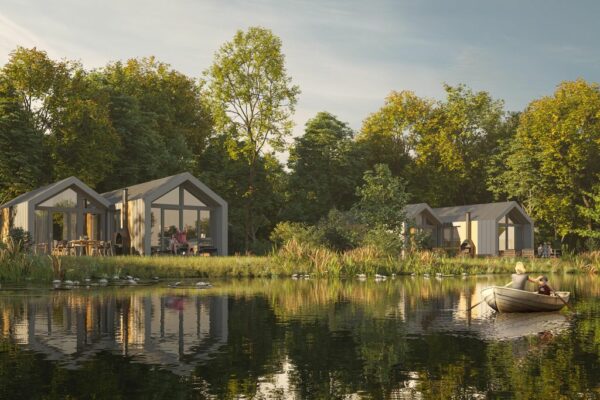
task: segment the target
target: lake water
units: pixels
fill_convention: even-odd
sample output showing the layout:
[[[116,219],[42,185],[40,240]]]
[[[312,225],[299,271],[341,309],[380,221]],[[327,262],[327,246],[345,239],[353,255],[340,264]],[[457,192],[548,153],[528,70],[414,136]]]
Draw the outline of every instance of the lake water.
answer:
[[[81,288],[65,291],[36,288],[0,290],[0,399],[82,398],[107,399],[299,398],[304,399],[337,398],[343,399],[504,398],[600,398],[600,281],[596,276],[551,276],[553,287],[572,292],[572,304],[577,313],[523,314],[495,314],[483,303],[469,313],[464,310],[480,300],[479,292],[484,286],[507,283],[507,276],[429,279],[405,277],[379,282],[275,279],[214,281],[211,289],[169,288],[166,282],[138,287]]]

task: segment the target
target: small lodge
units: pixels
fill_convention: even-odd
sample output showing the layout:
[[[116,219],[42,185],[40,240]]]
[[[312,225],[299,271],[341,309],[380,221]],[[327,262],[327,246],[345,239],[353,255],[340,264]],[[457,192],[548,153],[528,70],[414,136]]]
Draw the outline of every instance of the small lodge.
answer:
[[[516,201],[502,202],[450,207],[432,208],[425,203],[407,205],[404,211],[408,221],[405,226],[405,232],[414,230],[428,234],[431,248],[455,249],[459,252],[475,255],[486,256],[534,256],[534,224],[532,220]]]
[[[160,254],[174,251],[172,238],[179,238],[177,249],[199,253],[228,255],[228,212],[227,203],[213,191],[188,172],[179,174],[100,194],[75,177],[70,177],[52,184],[23,194],[0,206],[0,238],[6,238],[11,228],[21,228],[30,233],[37,252],[55,254],[58,249],[65,250],[57,254],[77,254],[78,249],[81,253],[112,254],[121,252],[142,255]]]

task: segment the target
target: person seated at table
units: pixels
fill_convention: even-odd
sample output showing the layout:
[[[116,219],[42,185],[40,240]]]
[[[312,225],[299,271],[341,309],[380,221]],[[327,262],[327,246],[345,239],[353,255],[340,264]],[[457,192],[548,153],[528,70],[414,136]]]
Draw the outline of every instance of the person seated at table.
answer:
[[[175,234],[172,234],[171,237],[169,244],[169,249],[173,255],[176,255],[180,244],[177,239],[177,238]]]
[[[186,233],[185,231],[179,231],[179,229],[177,229],[176,234],[176,238],[180,244],[187,244],[187,240]]]

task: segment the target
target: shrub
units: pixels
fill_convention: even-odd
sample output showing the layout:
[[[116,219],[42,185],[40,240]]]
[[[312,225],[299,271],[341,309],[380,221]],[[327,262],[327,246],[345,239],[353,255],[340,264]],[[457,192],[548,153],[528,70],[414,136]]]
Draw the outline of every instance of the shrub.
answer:
[[[344,251],[358,247],[365,232],[365,226],[359,223],[351,212],[343,212],[333,208],[329,213],[328,216],[320,221],[317,228],[321,238],[321,243],[328,248],[338,251]]]
[[[316,228],[317,227],[307,225],[302,223],[289,222],[285,221],[277,224],[272,232],[270,236],[271,241],[278,247],[293,240],[311,245],[317,245],[321,243],[320,235]]]
[[[380,252],[386,255],[396,256],[400,254],[404,245],[404,239],[402,235],[397,232],[380,226],[367,232],[362,241],[362,246],[375,247]]]
[[[10,228],[8,237],[10,241],[12,241],[17,251],[27,251],[31,245],[32,241],[30,233],[21,228]]]

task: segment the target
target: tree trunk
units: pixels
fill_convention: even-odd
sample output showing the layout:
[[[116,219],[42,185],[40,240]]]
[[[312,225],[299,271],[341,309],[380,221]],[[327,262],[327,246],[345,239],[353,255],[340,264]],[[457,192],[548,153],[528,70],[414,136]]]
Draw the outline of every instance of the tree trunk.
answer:
[[[248,253],[250,249],[250,245],[256,243],[256,233],[254,223],[254,219],[252,214],[254,202],[255,183],[256,175],[256,156],[253,156],[250,161],[249,166],[247,193],[247,198],[245,204],[245,237],[244,242],[245,248],[245,252]]]

